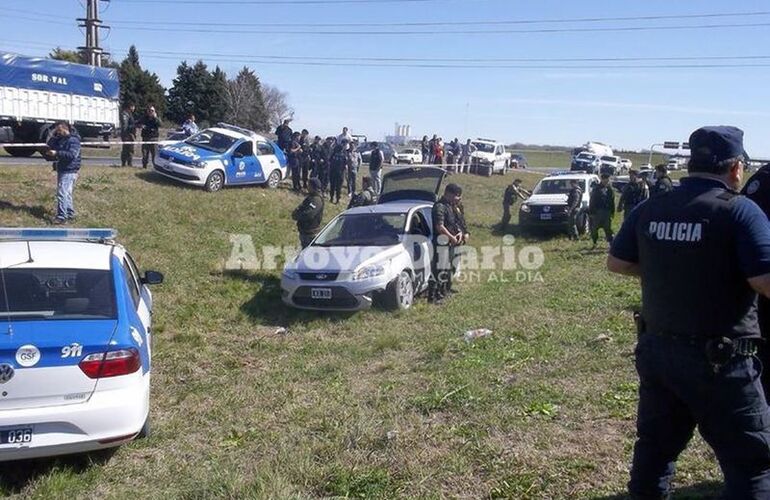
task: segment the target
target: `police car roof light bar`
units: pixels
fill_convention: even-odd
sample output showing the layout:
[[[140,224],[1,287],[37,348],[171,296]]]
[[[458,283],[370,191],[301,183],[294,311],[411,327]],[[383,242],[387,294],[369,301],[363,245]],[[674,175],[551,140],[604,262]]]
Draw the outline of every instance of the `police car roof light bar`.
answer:
[[[221,128],[227,129],[238,132],[251,137],[256,135],[256,133],[250,130],[240,127],[222,122],[216,124],[216,127]]]
[[[49,240],[62,241],[66,240],[75,241],[114,241],[118,234],[117,230],[104,228],[98,229],[69,229],[47,228],[0,228],[0,240]]]

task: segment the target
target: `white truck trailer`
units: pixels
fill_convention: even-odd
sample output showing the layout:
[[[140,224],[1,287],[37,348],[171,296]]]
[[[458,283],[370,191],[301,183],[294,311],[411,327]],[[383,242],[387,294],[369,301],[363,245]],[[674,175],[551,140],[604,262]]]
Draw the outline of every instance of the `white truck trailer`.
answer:
[[[102,68],[48,59],[27,57],[0,51],[0,143],[43,143],[47,141],[55,122],[66,121],[75,127],[83,138],[103,138],[107,140],[119,124],[119,81],[117,69]],[[5,147],[10,155],[28,158],[38,150],[34,147]]]

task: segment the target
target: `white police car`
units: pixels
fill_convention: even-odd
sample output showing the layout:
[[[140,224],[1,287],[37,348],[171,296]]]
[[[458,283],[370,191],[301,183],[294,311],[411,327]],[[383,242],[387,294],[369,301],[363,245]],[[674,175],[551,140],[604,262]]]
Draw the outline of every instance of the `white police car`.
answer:
[[[288,305],[302,309],[337,311],[353,311],[370,308],[375,299],[380,298],[392,309],[409,309],[413,303],[415,296],[427,288],[432,254],[432,207],[445,174],[445,170],[434,167],[405,167],[385,173],[378,205],[349,209],[334,218],[296,259],[286,264],[281,279],[282,299]]]
[[[146,285],[162,283],[162,274],[150,271],[141,276],[134,262],[124,248],[114,242],[115,230],[71,229],[0,229],[0,461],[23,459],[84,452],[113,447],[149,433],[149,415],[152,296]]]
[[[276,188],[287,175],[287,160],[282,150],[274,143],[264,137],[245,129],[221,123],[216,126],[202,131],[181,142],[165,146],[160,149],[154,165],[155,171],[162,175],[185,183],[203,187],[210,192],[218,191],[226,185],[264,184],[271,188]]]
[[[567,202],[568,195],[571,189],[571,181],[575,180],[582,192],[582,197],[576,220],[578,232],[583,235],[589,228],[588,206],[592,189],[601,181],[597,175],[567,171],[562,173],[557,171],[539,181],[533,190],[531,196],[521,204],[519,212],[519,224],[521,229],[525,231],[540,228],[544,229],[549,228],[568,229],[569,217]]]

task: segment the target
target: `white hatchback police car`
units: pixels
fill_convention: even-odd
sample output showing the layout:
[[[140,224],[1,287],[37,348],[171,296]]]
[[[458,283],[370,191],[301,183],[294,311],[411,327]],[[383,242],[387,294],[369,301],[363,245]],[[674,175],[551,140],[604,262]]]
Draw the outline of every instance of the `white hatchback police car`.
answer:
[[[150,271],[142,275],[126,250],[115,242],[116,232],[112,230],[74,229],[0,229],[0,461],[33,458],[91,451],[116,446],[149,433],[152,295],[146,285],[162,283],[162,274]]]
[[[156,172],[166,177],[185,183],[205,188],[209,192],[220,191],[224,186],[237,185],[263,184],[275,189],[283,178],[287,178],[287,162],[284,153],[277,145],[252,131],[219,122],[215,127],[204,130],[181,142],[165,146],[160,150],[154,166]]]

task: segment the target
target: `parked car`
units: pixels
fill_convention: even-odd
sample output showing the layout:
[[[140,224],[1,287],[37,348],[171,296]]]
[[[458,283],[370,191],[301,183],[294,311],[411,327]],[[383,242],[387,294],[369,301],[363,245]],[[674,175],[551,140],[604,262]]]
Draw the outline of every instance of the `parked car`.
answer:
[[[623,173],[627,173],[629,169],[633,168],[633,164],[630,159],[622,158],[620,161],[620,171]]]
[[[681,167],[682,169],[683,164],[682,160],[679,158],[670,158],[666,166],[667,170],[672,171],[678,171]]]
[[[286,264],[281,278],[282,300],[294,308],[330,311],[355,311],[371,307],[374,301],[379,299],[388,307],[394,309],[407,309],[412,306],[415,296],[427,289],[432,252],[432,209],[446,171],[437,167],[405,167],[390,171],[384,175],[381,195],[376,205],[349,209],[337,216],[328,223],[308,247],[301,251],[294,260]]]
[[[481,175],[490,176],[494,173],[505,174],[511,166],[511,155],[506,150],[505,146],[497,141],[489,139],[483,139],[479,138],[472,142],[476,149],[471,156],[471,161],[470,172]]]
[[[566,231],[568,222],[567,201],[568,194],[571,188],[569,181],[578,180],[580,188],[583,192],[583,196],[577,222],[578,231],[582,234],[587,231],[589,222],[587,210],[592,188],[600,181],[598,175],[567,172],[548,176],[542,179],[534,188],[530,197],[520,205],[519,216],[519,223],[522,230],[554,228]]]
[[[418,148],[408,148],[396,154],[396,164],[421,164],[424,162],[421,150]]]
[[[202,187],[210,192],[216,192],[226,186],[234,185],[262,184],[275,189],[287,175],[287,161],[283,152],[276,144],[264,137],[248,130],[221,123],[215,127],[204,130],[183,141],[162,147],[159,152],[154,165],[156,172],[164,176],[184,183]]]
[[[161,284],[164,275],[151,271],[142,274],[125,248],[115,242],[115,230],[71,229],[28,229],[0,228],[0,329],[3,333],[0,345],[0,461],[16,460],[86,452],[113,447],[150,434],[151,321],[154,300],[147,285]]]
[[[528,162],[526,157],[522,154],[511,154],[511,162],[510,167],[518,169],[528,169]]]
[[[570,170],[574,172],[581,172],[591,174],[598,174],[601,162],[600,156],[586,151],[580,153],[573,159]]]
[[[618,174],[620,170],[620,158],[616,156],[600,156],[600,174],[607,174],[611,176],[614,176]]]
[[[393,165],[397,164],[397,154],[393,146],[387,143],[382,142],[378,144],[379,149],[382,151],[385,163],[388,163]],[[371,158],[371,153],[373,149],[373,144],[370,142],[359,145],[356,149],[362,156],[362,160],[364,165],[368,164]]]

